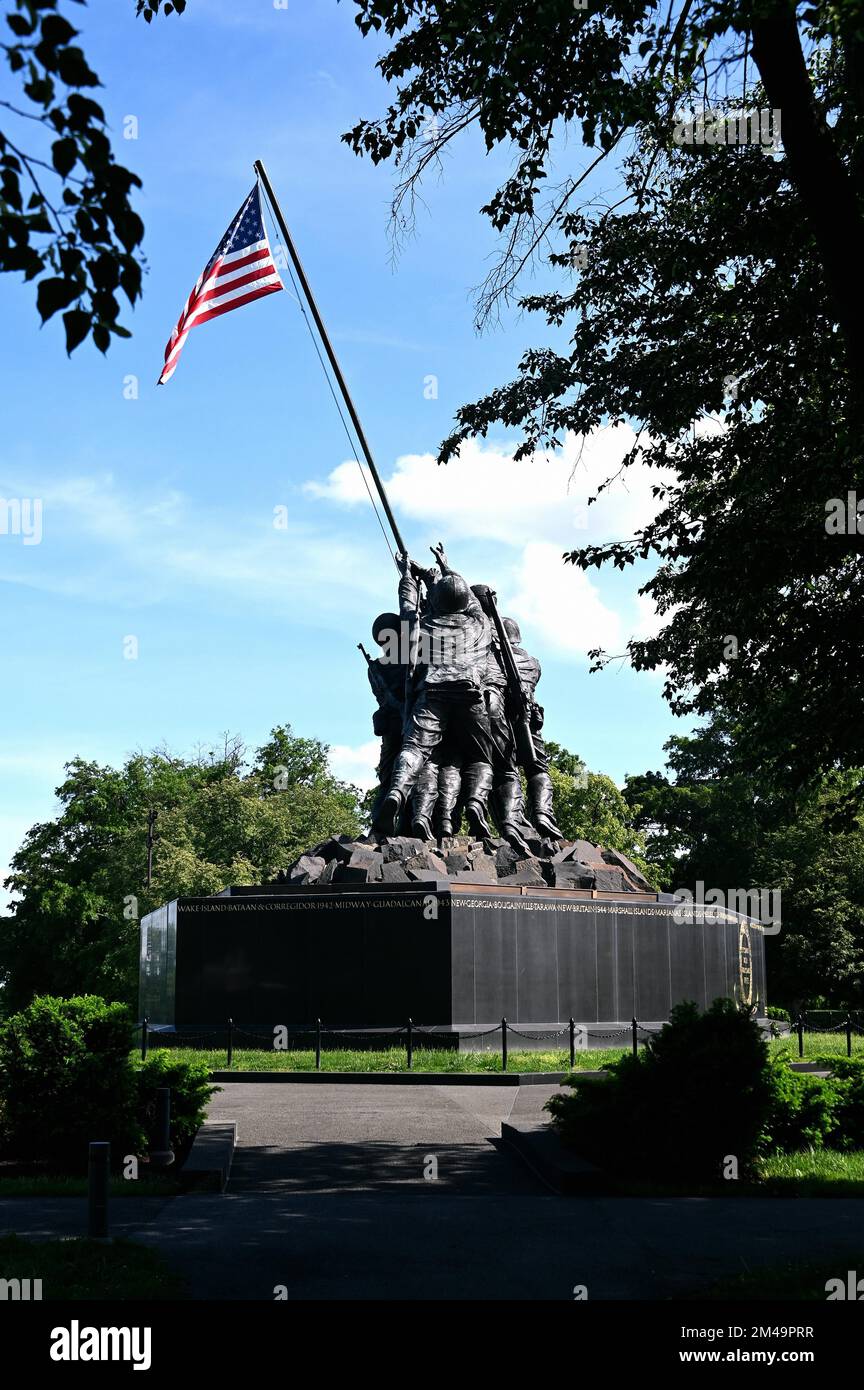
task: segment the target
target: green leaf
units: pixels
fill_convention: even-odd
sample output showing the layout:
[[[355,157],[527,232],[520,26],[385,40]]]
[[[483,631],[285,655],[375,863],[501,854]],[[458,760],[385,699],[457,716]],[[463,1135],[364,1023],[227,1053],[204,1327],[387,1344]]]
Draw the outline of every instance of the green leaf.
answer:
[[[41,27],[41,35],[43,40],[56,47],[65,46],[79,33],[64,16],[57,14],[52,14],[43,19]]]
[[[100,85],[98,77],[89,67],[82,51],[78,48],[70,48],[63,49],[57,54],[56,69],[64,83],[70,86],[93,86]]]
[[[71,355],[74,350],[89,335],[91,324],[91,315],[85,311],[80,309],[68,310],[63,315],[63,321],[66,331],[66,346],[67,354]]]
[[[10,14],[6,16],[6,22],[12,31],[19,37],[26,37],[32,35],[35,30],[35,22],[26,18],[22,15],[18,14]]]
[[[25,93],[32,101],[43,106],[47,106],[53,98],[56,89],[52,80],[47,74],[41,78],[33,79],[24,86]]]
[[[78,148],[75,140],[70,137],[65,137],[52,145],[52,160],[55,168],[60,175],[65,178],[76,164],[78,157]]]
[[[40,281],[37,290],[37,308],[44,322],[59,310],[64,308],[82,295],[83,289],[81,283],[58,277],[50,277]]]
[[[105,119],[105,114],[103,109],[99,104],[77,92],[72,92],[69,97],[67,104],[70,118],[69,123],[70,128],[79,131],[86,129],[93,122],[103,123]]]

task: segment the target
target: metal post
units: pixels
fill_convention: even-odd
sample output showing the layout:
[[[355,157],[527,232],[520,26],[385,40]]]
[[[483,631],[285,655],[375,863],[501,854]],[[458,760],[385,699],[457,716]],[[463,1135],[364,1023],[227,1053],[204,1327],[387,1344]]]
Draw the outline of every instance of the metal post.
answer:
[[[161,1087],[156,1089],[155,1128],[153,1144],[150,1154],[151,1163],[157,1167],[168,1167],[174,1162],[174,1156],[170,1140],[171,1108],[171,1088]]]
[[[508,1059],[508,1035],[507,1031],[508,1027],[506,1017],[502,1017],[501,1025],[502,1033],[502,1071],[506,1072]]]
[[[571,1016],[569,1020],[569,1059],[571,1068],[575,1067],[575,1019]]]
[[[632,1020],[632,1052],[634,1057],[638,1055],[638,1023],[635,1017]]]
[[[256,159],[253,167],[269,202],[274,216],[285,242],[296,274],[309,306],[328,359],[351,419],[354,429],[392,531],[398,552],[404,555],[407,551],[377,469],[358,415],[304,271],[302,264],[266,171],[261,161]]]
[[[409,1017],[407,1025],[407,1067],[409,1070],[413,1069],[413,1021]]]
[[[229,1017],[228,1022],[227,1060],[227,1068],[230,1069],[233,1063],[233,1036],[234,1030],[233,1019]]]
[[[846,1022],[846,1032],[847,1056],[851,1058],[852,1052],[852,1022],[851,1015],[847,1013]]]
[[[321,1068],[321,1022],[320,1018],[316,1018],[316,1034],[315,1057],[315,1067],[319,1072]]]
[[[145,1015],[142,1021],[141,1059],[142,1061],[146,1060],[148,1047],[148,1019]]]
[[[110,1142],[95,1141],[89,1143],[88,1164],[88,1234],[90,1238],[106,1238],[108,1234],[108,1209],[110,1166]]]
[[[804,1054],[804,1024],[803,1015],[799,1012],[797,1019],[798,1044],[799,1058],[803,1058]]]

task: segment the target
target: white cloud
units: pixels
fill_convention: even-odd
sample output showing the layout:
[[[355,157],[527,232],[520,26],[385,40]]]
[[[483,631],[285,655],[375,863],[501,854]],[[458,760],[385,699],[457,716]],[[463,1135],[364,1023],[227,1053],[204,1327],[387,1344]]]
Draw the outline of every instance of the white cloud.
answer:
[[[385,487],[397,514],[424,522],[451,540],[484,539],[519,547],[539,536],[564,548],[602,540],[627,538],[653,516],[658,508],[650,489],[672,476],[635,463],[600,494],[598,488],[615,473],[636,436],[628,425],[601,429],[583,441],[568,435],[561,453],[540,452],[521,462],[514,461],[512,449],[476,440],[467,441],[454,461],[440,467],[432,454],[407,454],[399,457]],[[368,493],[355,460],[347,460],[332,471],[325,482],[308,481],[303,490],[310,496],[345,506],[370,505]],[[589,498],[596,495],[599,499],[589,507]]]
[[[314,619],[310,598],[317,613],[342,611],[351,604],[372,608],[379,604],[383,573],[389,575],[387,555],[370,557],[368,539],[333,535],[289,512],[284,525],[275,526],[273,510],[240,517],[216,506],[205,511],[176,490],[149,488],[142,494],[121,490],[110,473],[45,481],[38,487],[6,489],[14,495],[35,494],[44,499],[42,545],[5,547],[0,552],[0,580],[84,600],[151,604],[183,590],[210,590],[246,599],[274,611]],[[344,578],[352,575],[348,596]]]
[[[374,739],[355,747],[349,745],[339,744],[331,745],[329,753],[329,764],[332,772],[339,779],[355,784],[364,790],[376,784],[377,780],[375,769],[380,756],[380,743],[378,739]]]
[[[536,639],[560,655],[584,657],[591,648],[600,648],[613,653],[621,652],[626,641],[621,616],[605,604],[598,589],[586,572],[572,565],[562,563],[560,547],[544,542],[534,542],[524,548],[514,589],[506,600],[507,613],[517,618],[529,643]]]
[[[635,464],[619,474],[621,461],[636,439],[631,427],[623,425],[598,431],[583,441],[569,435],[560,454],[540,453],[516,463],[512,449],[480,441],[467,441],[454,462],[440,467],[432,454],[407,454],[398,458],[385,487],[398,516],[422,523],[430,536],[445,538],[453,562],[470,575],[472,544],[491,542],[504,548],[497,573],[493,576],[509,612],[524,624],[526,638],[565,659],[584,661],[590,648],[623,653],[629,637],[645,637],[661,625],[651,600],[617,584],[611,600],[608,571],[588,573],[563,562],[565,549],[616,539],[628,539],[654,516],[658,506],[651,489],[674,475]],[[344,509],[370,505],[366,484],[355,460],[346,460],[323,481],[306,482],[306,495]]]

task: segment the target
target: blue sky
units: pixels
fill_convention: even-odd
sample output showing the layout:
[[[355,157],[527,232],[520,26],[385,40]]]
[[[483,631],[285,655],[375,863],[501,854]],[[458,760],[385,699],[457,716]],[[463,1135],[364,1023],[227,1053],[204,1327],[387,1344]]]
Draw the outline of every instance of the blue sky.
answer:
[[[171,384],[156,388],[165,342],[193,283],[251,185],[253,158],[263,158],[286,213],[412,552],[444,538],[453,564],[472,581],[492,582],[541,661],[548,734],[615,778],[663,765],[662,744],[676,726],[661,697],[662,677],[621,667],[589,677],[585,651],[598,644],[615,651],[656,622],[633,573],[583,576],[559,560],[564,549],[590,537],[627,535],[650,510],[648,480],[635,476],[587,515],[583,503],[628,442],[625,428],[567,448],[564,457],[513,463],[506,433],[468,447],[459,462],[440,470],[433,458],[458,406],[511,377],[523,346],[549,341],[544,324],[512,316],[483,337],[473,332],[471,289],[483,278],[495,238],[479,211],[507,164],[469,138],[447,159],[443,181],[430,183],[414,235],[393,265],[387,225],[393,172],[354,157],[339,136],[361,117],[381,112],[388,92],[374,69],[376,42],[359,37],[350,3],[320,0],[189,0],[188,14],[143,26],[131,0],[92,0],[87,9],[69,8],[97,72],[119,159],[141,174],[148,268],[142,302],[124,317],[134,336],[102,357],[88,344],[66,359],[59,320],[39,330],[32,290],[3,277],[1,355],[3,424],[0,496],[42,499],[44,532],[37,546],[0,534],[5,717],[0,735],[0,869],[33,821],[50,816],[64,760],[77,754],[109,763],[164,742],[181,752],[237,732],[254,748],[278,722],[329,742],[337,771],[363,782],[374,759],[369,693],[356,644],[394,597],[394,572],[295,304],[281,293],[193,331]],[[127,116],[137,117],[138,139],[122,139]],[[274,528],[274,508],[287,508],[288,527]]]

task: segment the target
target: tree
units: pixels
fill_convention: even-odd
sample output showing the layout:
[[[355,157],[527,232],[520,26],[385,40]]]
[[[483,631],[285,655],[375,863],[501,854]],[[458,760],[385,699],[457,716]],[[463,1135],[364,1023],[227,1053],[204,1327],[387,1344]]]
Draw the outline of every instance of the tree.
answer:
[[[75,41],[80,35],[65,14],[63,0],[16,0],[4,19],[13,40],[3,45],[6,61],[20,88],[14,100],[0,100],[5,126],[0,132],[0,272],[21,272],[27,281],[36,280],[36,306],[44,323],[61,309],[69,354],[89,336],[102,353],[108,349],[112,336],[130,337],[129,331],[119,321],[118,291],[122,291],[131,306],[140,295],[142,262],[138,251],[144,228],[130,201],[131,190],[142,187],[138,177],[115,160],[105,126],[105,111],[88,93],[101,84]]]
[[[565,350],[542,346],[524,353],[517,378],[458,411],[456,428],[440,449],[443,462],[466,440],[500,424],[521,430],[520,456],[625,419],[638,435],[621,471],[638,461],[657,470],[657,516],[633,536],[573,551],[565,558],[582,567],[655,561],[659,569],[642,587],[666,622],[658,637],[627,644],[636,669],[666,667],[665,695],[678,715],[727,715],[739,727],[751,770],[796,789],[823,768],[864,766],[864,727],[857,633],[864,591],[859,522],[829,532],[832,499],[845,499],[861,477],[862,278],[838,238],[861,237],[862,82],[859,0],[809,6],[798,23],[787,0],[672,5],[667,13],[635,0],[583,11],[557,0],[525,7],[517,0],[459,0],[357,0],[359,28],[396,40],[378,65],[397,93],[384,118],[360,123],[345,136],[356,152],[394,161],[400,173],[393,207],[397,227],[406,227],[419,180],[461,130],[477,123],[489,149],[512,141],[516,165],[482,210],[502,234],[503,250],[480,293],[478,323],[519,292],[520,272],[540,250],[567,279],[560,290],[520,296],[519,304],[570,336]],[[719,112],[711,137],[737,111],[781,99],[785,153],[779,158],[755,144],[675,143],[687,103]],[[574,125],[598,155],[582,173],[550,187],[555,142]],[[582,199],[588,172],[613,152],[619,161],[621,197]]]
[[[627,779],[624,795],[631,807],[634,824],[645,837],[645,856],[663,890],[686,888],[693,892],[700,880],[704,891],[779,890],[780,933],[766,938],[770,999],[792,1006],[826,997],[836,1007],[864,1003],[864,816],[861,811],[863,772],[829,772],[793,799],[770,790],[742,764],[735,726],[714,722],[688,738],[675,737],[666,744],[670,777],[655,771]]]
[[[231,883],[246,884],[264,882],[315,841],[334,833],[359,834],[359,792],[328,772],[326,746],[279,727],[246,770],[242,745],[228,739],[223,749],[185,760],[163,751],[132,756],[120,770],[74,758],[67,766],[67,778],[57,791],[62,810],[54,820],[33,827],[14,858],[7,885],[17,896],[11,917],[0,923],[0,972],[3,1011],[25,1006],[35,993],[97,992],[108,998],[135,1003],[138,924],[140,916],[175,896],[215,893]],[[152,870],[148,876],[148,827],[152,845]]]
[[[864,368],[864,285],[848,271],[847,253],[864,232],[858,189],[838,130],[830,125],[803,48],[839,53],[848,66],[850,87],[860,95],[863,0],[814,1],[797,21],[795,0],[680,0],[661,6],[650,0],[613,0],[599,8],[576,6],[569,0],[542,0],[529,7],[516,0],[390,0],[355,0],[361,33],[382,32],[396,42],[377,64],[385,79],[398,85],[396,98],[382,119],[362,121],[342,138],[377,162],[393,157],[403,173],[394,200],[394,216],[409,216],[420,178],[455,137],[476,122],[489,148],[513,140],[517,153],[512,173],[483,209],[498,230],[508,232],[504,255],[486,283],[485,313],[500,295],[508,296],[520,267],[554,227],[561,228],[588,173],[634,132],[668,133],[684,101],[701,99],[706,107],[726,104],[731,92],[745,105],[754,92],[746,71],[749,60],[771,105],[782,110],[787,161],[819,253],[853,365]],[[600,151],[586,171],[557,188],[544,211],[541,193],[551,169],[553,149],[571,124],[578,127],[586,147]]]
[[[550,741],[547,745],[550,774],[553,784],[555,818],[566,839],[584,839],[627,855],[651,880],[655,874],[646,861],[644,839],[634,823],[639,808],[632,807],[610,777],[589,771],[582,759]]]

